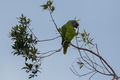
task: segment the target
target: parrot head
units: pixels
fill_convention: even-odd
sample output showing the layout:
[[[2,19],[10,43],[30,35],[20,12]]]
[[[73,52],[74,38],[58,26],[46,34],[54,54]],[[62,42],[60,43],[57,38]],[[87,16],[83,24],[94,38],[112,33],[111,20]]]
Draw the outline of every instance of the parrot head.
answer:
[[[76,28],[78,28],[79,24],[76,20],[73,20],[72,22],[72,26]]]

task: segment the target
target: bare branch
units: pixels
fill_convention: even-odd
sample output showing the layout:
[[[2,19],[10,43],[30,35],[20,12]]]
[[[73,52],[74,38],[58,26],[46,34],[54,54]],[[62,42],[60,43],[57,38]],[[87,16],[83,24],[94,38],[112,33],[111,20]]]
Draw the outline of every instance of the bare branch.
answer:
[[[69,69],[74,73],[72,74],[75,74],[77,76],[79,76],[79,74],[75,69],[73,65],[72,64],[72,68]]]
[[[48,8],[49,14],[50,12],[50,17],[51,17],[53,24],[54,22],[55,27],[61,36],[62,36],[60,31],[59,30],[55,21],[52,15],[52,13],[50,9],[51,8]]]
[[[41,53],[43,54],[48,54],[44,56],[39,56],[40,59],[48,57],[56,53],[61,51],[62,47],[60,49],[56,50],[52,50],[45,53]],[[50,52],[52,52],[51,54]],[[50,54],[49,53],[48,55],[49,52]]]
[[[112,68],[106,61],[103,57],[99,55],[95,52],[94,52],[91,50],[85,48],[81,48],[72,44],[73,43],[70,43],[71,47],[72,45],[73,47],[78,49],[81,50],[89,52],[94,55],[101,59],[106,65],[107,66],[108,66],[113,73],[114,74],[108,74],[114,76],[115,79],[116,77],[116,80],[118,80],[118,77],[114,70]],[[101,72],[97,71],[100,73],[101,73]],[[102,73],[102,74],[103,74],[104,73]]]
[[[55,40],[56,39],[60,37],[61,36],[58,36],[50,39],[42,40],[38,40],[38,42],[42,42]]]
[[[76,70],[72,64],[72,68],[69,69],[75,74],[75,75],[80,77],[88,75],[96,71],[91,71],[87,73],[80,75]]]
[[[91,78],[98,72],[94,72],[96,73],[93,73],[89,79],[90,80],[91,80]]]
[[[92,71],[81,75],[78,76],[80,77],[88,75],[96,71]]]
[[[107,71],[111,74],[111,73],[105,65],[101,59],[102,58],[99,58],[102,64]],[[99,56],[100,54],[99,53],[97,44],[96,43],[96,49]]]

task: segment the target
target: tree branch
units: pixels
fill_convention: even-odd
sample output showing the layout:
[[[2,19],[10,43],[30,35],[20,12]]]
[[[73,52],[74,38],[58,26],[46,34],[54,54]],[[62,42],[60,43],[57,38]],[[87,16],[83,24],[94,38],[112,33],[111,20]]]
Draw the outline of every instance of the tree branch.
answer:
[[[78,49],[81,50],[89,52],[94,55],[101,59],[110,69],[113,73],[112,75],[115,79],[116,77],[116,80],[118,80],[118,77],[114,70],[112,68],[106,61],[103,57],[99,55],[95,52],[94,52],[91,50],[85,48],[81,48],[77,46],[72,44],[73,43],[70,43],[71,47],[72,45],[73,47]]]
[[[60,37],[61,36],[58,36],[50,39],[42,40],[38,40],[38,42],[42,42],[55,40],[56,39]]]
[[[45,55],[45,56],[39,56],[40,59],[48,57],[58,52],[60,52],[61,51],[62,47],[57,50],[52,50],[45,53],[41,53],[42,55]],[[48,54],[48,55],[45,55],[45,54]],[[50,54],[48,54],[49,52]],[[51,52],[51,53],[50,53]]]

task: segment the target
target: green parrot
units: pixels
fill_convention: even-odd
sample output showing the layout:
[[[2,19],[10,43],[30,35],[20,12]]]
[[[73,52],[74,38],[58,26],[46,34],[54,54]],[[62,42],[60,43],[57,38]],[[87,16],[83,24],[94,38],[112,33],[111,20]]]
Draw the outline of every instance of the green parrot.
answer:
[[[70,41],[74,38],[74,36],[78,35],[77,34],[75,28],[78,28],[79,25],[77,20],[69,20],[68,22],[61,27],[61,31],[62,41],[63,53],[66,54],[67,53],[67,49],[69,46]]]

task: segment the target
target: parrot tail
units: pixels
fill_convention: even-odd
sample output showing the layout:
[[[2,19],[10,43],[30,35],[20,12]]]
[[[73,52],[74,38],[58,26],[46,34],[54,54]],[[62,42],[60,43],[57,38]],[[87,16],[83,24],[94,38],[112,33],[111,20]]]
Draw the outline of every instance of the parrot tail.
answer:
[[[67,48],[69,47],[64,47],[63,49],[63,53],[66,54],[67,52]]]
[[[62,43],[63,49],[63,53],[66,54],[67,53],[67,49],[69,46],[70,41],[69,43],[69,41],[65,41]]]

